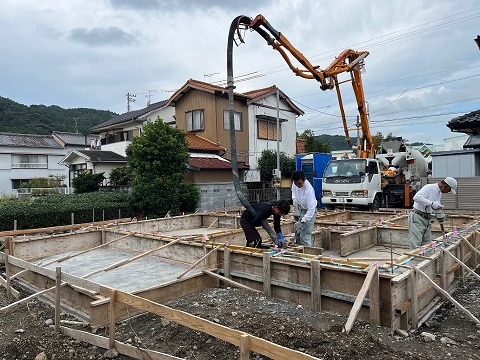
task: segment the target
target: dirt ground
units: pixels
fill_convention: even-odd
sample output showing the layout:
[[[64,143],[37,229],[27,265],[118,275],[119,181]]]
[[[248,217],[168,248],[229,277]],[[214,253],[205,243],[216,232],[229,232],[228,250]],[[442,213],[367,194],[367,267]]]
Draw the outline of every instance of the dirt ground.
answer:
[[[348,317],[311,311],[295,304],[234,288],[208,290],[178,299],[167,304],[172,308],[179,309],[220,324],[250,333],[286,347],[300,351],[322,359],[480,359],[480,326],[476,326],[470,319],[448,302],[443,304],[436,314],[418,329],[402,335],[385,328],[357,321],[349,336],[341,331]],[[32,300],[27,303],[19,305],[8,312],[0,314],[0,360],[29,359],[109,359],[106,350],[57,334],[50,323],[54,317],[53,308],[36,300]],[[238,359],[239,349],[222,341],[147,313],[117,324],[116,340],[188,359],[208,360],[215,359]],[[480,319],[480,281],[471,276],[457,286],[454,297],[476,317]],[[14,301],[7,298],[5,288],[0,287],[0,308]],[[99,335],[108,336],[108,328],[95,329],[76,327],[85,331],[91,331]],[[433,341],[427,343],[422,332],[428,332],[436,337]],[[267,359],[257,354],[251,353],[250,359]],[[65,313],[60,318],[67,320],[76,320]],[[116,359],[131,359],[121,355]]]

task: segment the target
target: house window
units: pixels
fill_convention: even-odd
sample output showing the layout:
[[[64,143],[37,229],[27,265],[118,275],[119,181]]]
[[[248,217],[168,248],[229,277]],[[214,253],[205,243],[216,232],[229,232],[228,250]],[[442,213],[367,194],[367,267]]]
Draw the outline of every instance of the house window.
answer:
[[[277,140],[277,123],[275,122],[263,120],[259,120],[257,121],[258,137],[259,139],[272,140]],[[279,128],[280,132],[279,141],[283,140],[282,139],[282,131],[281,124],[279,124]]]
[[[15,168],[48,168],[48,155],[34,155],[16,154],[12,154],[11,160],[12,164],[11,165],[12,169]]]
[[[234,117],[235,131],[243,131],[242,113],[240,112],[234,112]],[[224,113],[224,129],[226,130],[230,130],[230,119],[229,114],[230,116],[230,111],[225,110]]]
[[[12,189],[16,189],[20,188],[20,186],[29,182],[31,180],[29,179],[12,179]]]
[[[185,116],[186,118],[186,130],[189,131],[201,131],[205,129],[204,124],[204,111],[203,109],[201,110],[195,110],[186,112]]]

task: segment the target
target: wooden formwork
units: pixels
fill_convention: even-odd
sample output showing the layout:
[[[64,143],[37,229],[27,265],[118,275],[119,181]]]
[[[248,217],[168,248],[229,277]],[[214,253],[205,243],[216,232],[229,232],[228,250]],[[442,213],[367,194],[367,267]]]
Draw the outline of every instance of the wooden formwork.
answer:
[[[342,314],[349,313],[373,266],[371,262],[354,261],[344,257],[375,245],[393,245],[407,248],[408,242],[406,234],[408,230],[383,221],[381,226],[352,227],[352,225],[333,225],[317,224],[314,233],[314,247],[295,249],[280,253],[270,250],[245,248],[243,230],[235,228],[239,216],[232,214],[223,215],[197,214],[174,218],[156,219],[120,224],[110,229],[100,229],[93,227],[82,233],[76,233],[41,236],[30,238],[17,237],[8,241],[8,249],[14,258],[11,268],[13,274],[20,272],[24,267],[30,270],[22,276],[24,281],[38,291],[53,286],[54,282],[51,271],[25,261],[58,254],[82,251],[106,245],[110,247],[183,263],[187,266],[201,261],[198,266],[203,272],[134,292],[136,296],[161,303],[205,288],[218,286],[221,278],[225,284],[232,282],[280,299],[286,300],[318,310]],[[378,282],[372,282],[379,299],[367,295],[358,306],[358,318],[388,327],[406,329],[417,326],[420,320],[440,303],[442,297],[436,289],[420,271],[426,274],[444,290],[451,291],[466,270],[440,249],[422,255],[405,250],[406,254],[396,259],[394,268],[385,264],[379,266]],[[107,321],[108,300],[100,294],[78,285],[79,279],[62,292],[65,301],[85,312],[93,324],[99,326]],[[477,252],[480,245],[478,231],[471,226],[464,234],[465,239],[448,245],[446,249],[470,268],[478,266],[480,258]],[[184,230],[192,229],[192,234],[186,235],[164,234],[176,226]],[[321,247],[338,251],[337,256],[324,256],[321,251],[312,251]],[[121,306],[117,311],[119,318],[133,314]],[[467,217],[450,217],[458,222],[459,229]],[[214,277],[210,270],[217,270],[221,277]],[[440,232],[434,230],[434,237],[442,239]],[[372,222],[370,212],[363,221]],[[142,276],[142,269],[138,270],[133,276]],[[339,212],[330,216],[348,216]],[[361,221],[359,214],[355,214],[356,221]],[[205,237],[205,229],[212,231]],[[352,220],[342,217],[338,221]],[[287,227],[292,225],[287,222],[283,225]]]

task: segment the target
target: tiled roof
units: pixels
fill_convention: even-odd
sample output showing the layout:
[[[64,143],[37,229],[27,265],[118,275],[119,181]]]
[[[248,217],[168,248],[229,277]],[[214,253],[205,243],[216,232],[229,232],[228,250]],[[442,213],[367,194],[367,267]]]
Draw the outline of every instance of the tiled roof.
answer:
[[[52,148],[64,148],[54,140],[51,135],[42,135],[20,134],[4,133],[0,133],[0,146],[23,147],[29,147]]]
[[[76,145],[80,146],[84,145],[89,146],[92,140],[96,139],[98,138],[92,135],[87,135],[75,133],[71,133],[63,132],[53,131],[52,135],[56,137],[66,145]]]
[[[228,89],[224,87],[219,86],[192,79],[189,79],[186,83],[171,96],[167,103],[167,105],[175,102],[191,89],[196,89],[209,92],[215,94],[228,95]],[[238,98],[249,99],[246,95],[234,92],[234,96]]]
[[[86,158],[86,160],[94,162],[126,162],[126,158],[112,151],[92,150],[77,150],[73,152]]]
[[[191,150],[207,150],[220,151],[225,152],[226,148],[222,146],[218,143],[215,143],[207,139],[192,133],[186,133],[185,137],[188,145],[188,149]]]
[[[247,103],[250,104],[255,102],[268,96],[275,94],[277,89],[277,85],[272,85],[272,86],[255,90],[253,90],[243,93],[250,98]],[[296,106],[286,94],[279,89],[279,97],[284,100],[296,111],[297,115],[302,115],[305,113],[297,106]]]
[[[476,110],[478,111],[471,112],[461,116],[451,119],[447,125],[452,131],[475,135],[480,134],[480,110]]]
[[[188,162],[190,166],[195,168],[202,169],[232,169],[231,162],[218,156],[206,154],[197,154],[191,153]],[[240,169],[249,169],[248,165],[243,165],[239,164],[238,167]]]
[[[165,106],[168,100],[157,102],[150,105],[145,108],[138,110],[128,112],[117,116],[107,121],[93,127],[92,130],[94,130],[114,125],[130,121],[138,118],[150,112]]]

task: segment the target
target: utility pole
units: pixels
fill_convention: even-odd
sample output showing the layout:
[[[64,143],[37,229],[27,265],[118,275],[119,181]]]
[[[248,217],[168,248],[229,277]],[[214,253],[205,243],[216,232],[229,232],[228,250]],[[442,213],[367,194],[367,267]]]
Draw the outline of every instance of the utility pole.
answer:
[[[280,200],[280,184],[281,180],[280,161],[280,131],[279,110],[280,105],[279,96],[279,90],[277,86],[276,90],[276,94],[277,116],[277,120],[276,118],[277,124],[276,123],[277,128],[276,132],[277,148],[277,175],[278,179],[277,190],[277,200]]]
[[[356,124],[357,130],[357,158],[361,157],[360,156],[360,126],[359,115],[357,115],[357,120]]]
[[[136,102],[136,94],[132,94],[128,93],[126,94],[127,102],[127,112],[130,112],[130,102]]]
[[[145,97],[148,98],[147,105],[148,106],[152,105],[151,104],[151,100],[152,94],[157,92],[157,90],[146,90],[146,92]]]

